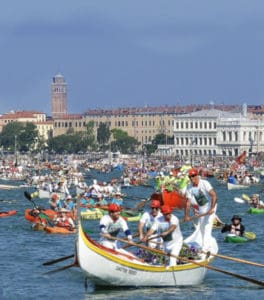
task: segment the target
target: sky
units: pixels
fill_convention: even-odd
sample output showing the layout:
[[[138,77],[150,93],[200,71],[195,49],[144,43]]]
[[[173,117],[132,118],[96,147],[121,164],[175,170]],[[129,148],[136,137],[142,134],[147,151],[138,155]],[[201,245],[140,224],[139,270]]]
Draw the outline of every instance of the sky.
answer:
[[[62,74],[68,84],[68,113],[82,113],[89,109],[146,106],[202,104],[236,104],[261,105],[264,101],[264,1],[248,0],[135,0],[47,0],[43,1],[31,0],[10,0],[1,2],[0,21],[0,114],[13,110],[36,110],[51,114],[51,84],[53,76]]]

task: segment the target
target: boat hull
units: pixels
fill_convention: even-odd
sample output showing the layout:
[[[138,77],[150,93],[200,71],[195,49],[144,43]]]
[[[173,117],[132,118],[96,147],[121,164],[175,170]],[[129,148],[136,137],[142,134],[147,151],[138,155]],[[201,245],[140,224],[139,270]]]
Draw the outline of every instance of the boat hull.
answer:
[[[129,254],[130,253],[124,254],[119,253],[114,250],[106,250],[106,248],[91,240],[83,230],[80,224],[79,228],[77,244],[77,255],[79,266],[88,278],[89,277],[96,285],[111,286],[131,286],[135,287],[154,286],[160,287],[165,286],[184,286],[199,285],[204,279],[207,269],[203,267],[190,263],[173,267],[156,266],[145,263]]]
[[[234,184],[228,182],[227,185],[227,189],[229,190],[240,189],[244,189],[249,187],[249,185]]]
[[[55,234],[72,234],[76,233],[76,230],[70,230],[64,227],[60,227],[56,226],[52,227],[51,226],[47,226],[43,229],[48,233]]]
[[[248,213],[253,214],[264,214],[264,209],[259,208],[255,208],[251,207],[248,211]]]
[[[249,239],[245,238],[247,237],[232,235],[227,235],[225,238],[225,242],[234,243],[244,243],[249,241]]]
[[[0,212],[0,216],[1,218],[4,217],[8,217],[14,215],[18,214],[17,213],[17,210],[9,210],[11,211],[6,211]]]

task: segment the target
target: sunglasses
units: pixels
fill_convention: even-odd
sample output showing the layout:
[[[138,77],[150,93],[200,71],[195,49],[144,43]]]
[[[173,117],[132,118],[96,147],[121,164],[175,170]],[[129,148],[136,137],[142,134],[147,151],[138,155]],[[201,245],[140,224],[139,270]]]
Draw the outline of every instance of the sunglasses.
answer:
[[[160,208],[154,207],[150,207],[153,209],[158,210]]]
[[[196,175],[190,175],[189,178],[192,178],[198,176]]]

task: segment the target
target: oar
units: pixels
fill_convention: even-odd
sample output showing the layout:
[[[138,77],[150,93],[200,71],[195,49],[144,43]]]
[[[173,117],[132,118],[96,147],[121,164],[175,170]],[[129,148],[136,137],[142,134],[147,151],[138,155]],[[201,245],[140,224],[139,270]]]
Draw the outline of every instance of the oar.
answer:
[[[210,255],[221,258],[228,260],[239,262],[251,265],[260,267],[264,267],[264,264],[259,263],[246,260],[238,258],[233,257],[220,254],[214,254],[210,252],[209,253]],[[204,252],[202,253],[208,254],[208,252]]]
[[[72,267],[77,266],[75,262],[74,263],[67,265],[57,269],[46,272],[41,275],[48,275],[56,273],[67,269]]]
[[[51,265],[65,260],[72,258],[76,255],[73,254],[71,255],[65,256],[60,258],[49,261],[43,263],[42,265],[45,266]]]
[[[264,282],[262,281],[257,280],[253,278],[248,277],[238,274],[228,271],[215,267],[212,266],[205,263],[194,261],[190,259],[184,257],[180,257],[172,254],[169,254],[161,250],[156,249],[142,245],[137,244],[136,246],[143,249],[148,250],[152,252],[166,256],[173,257],[183,260],[192,264],[212,270],[241,279],[258,285],[264,287]],[[111,239],[116,240],[118,240],[125,243],[128,243],[128,241],[124,240],[124,239],[112,237]]]

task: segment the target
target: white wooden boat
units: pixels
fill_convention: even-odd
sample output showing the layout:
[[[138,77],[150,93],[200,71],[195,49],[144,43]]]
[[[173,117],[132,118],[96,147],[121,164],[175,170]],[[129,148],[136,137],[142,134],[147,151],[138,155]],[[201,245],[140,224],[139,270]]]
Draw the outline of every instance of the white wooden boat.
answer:
[[[124,249],[122,249],[122,253],[104,247],[90,238],[84,231],[80,221],[77,242],[77,258],[80,267],[87,277],[91,279],[96,285],[109,286],[130,286],[137,287],[150,286],[154,287],[169,286],[188,286],[201,284],[206,274],[207,268],[193,263],[188,263],[171,267],[149,264],[137,258],[131,253],[127,252],[123,253]],[[211,256],[207,259],[197,260],[197,262],[207,264],[212,260]],[[215,254],[217,251],[217,243],[216,245]]]
[[[55,192],[50,192],[46,190],[39,189],[38,192],[38,197],[41,199],[46,198],[44,199],[48,198],[47,199],[51,198],[52,194],[56,194],[58,195],[60,199],[65,199],[66,195],[65,193]]]
[[[231,183],[230,183],[228,181],[227,185],[227,189],[229,190],[240,189],[248,188],[250,185],[235,184]]]

